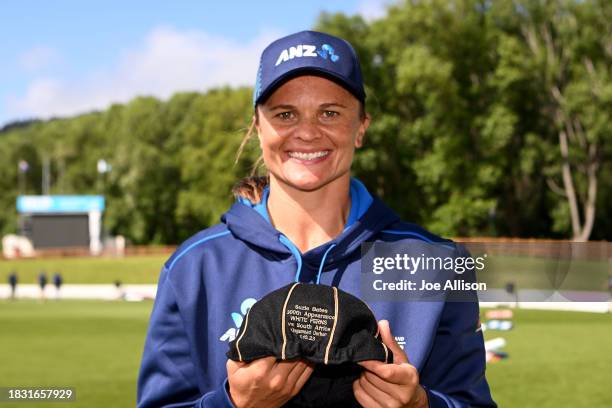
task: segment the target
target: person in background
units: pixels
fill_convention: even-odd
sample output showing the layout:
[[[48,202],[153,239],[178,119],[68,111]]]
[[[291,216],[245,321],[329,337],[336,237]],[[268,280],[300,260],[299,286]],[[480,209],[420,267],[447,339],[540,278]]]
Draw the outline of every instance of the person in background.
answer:
[[[125,300],[125,292],[123,288],[122,282],[119,280],[115,280],[114,283],[114,287],[115,285],[117,296],[116,294],[116,299],[119,300]]]
[[[40,289],[41,294],[40,296],[41,300],[45,300],[45,288],[47,284],[48,280],[46,272],[43,270],[39,273],[38,277],[38,281]]]
[[[8,277],[8,281],[11,289],[11,293],[10,298],[15,300],[16,296],[16,289],[18,281],[18,277],[17,272],[13,270],[9,275]]]
[[[53,283],[56,289],[56,299],[59,299],[60,295],[60,290],[63,283],[63,279],[60,273],[59,272],[55,272],[53,276]]]

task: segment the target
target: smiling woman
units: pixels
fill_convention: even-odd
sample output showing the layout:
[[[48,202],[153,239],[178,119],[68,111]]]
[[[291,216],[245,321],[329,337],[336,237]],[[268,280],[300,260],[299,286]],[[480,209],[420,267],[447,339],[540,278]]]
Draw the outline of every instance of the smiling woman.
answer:
[[[342,177],[348,177],[353,159],[354,149],[362,146],[363,138],[369,124],[369,118],[359,119],[360,103],[355,97],[342,87],[324,78],[315,76],[301,76],[292,79],[281,86],[263,103],[258,106],[258,117],[256,125],[264,160],[268,171],[274,176],[271,181],[285,184],[299,190],[308,191],[324,188],[333,189]]]
[[[270,189],[279,193],[268,200],[272,223],[287,213],[282,209],[287,201],[299,202],[312,217],[314,211],[323,213],[322,217],[330,219],[327,225],[330,233],[316,234],[305,233],[294,241],[297,247],[304,252],[335,237],[345,226],[350,206],[350,200],[348,192],[351,165],[355,149],[362,146],[363,138],[369,124],[369,117],[360,115],[362,103],[344,88],[329,80],[318,76],[306,75],[290,79],[276,90],[267,100],[257,106],[255,124],[259,138],[263,159],[270,176]],[[334,213],[319,206],[326,201],[344,203],[336,208],[341,213]]]
[[[485,376],[484,344],[478,321],[478,301],[451,304],[443,302],[378,302],[363,307],[380,320],[376,334],[368,333],[367,341],[383,350],[384,360],[364,360],[357,352],[345,354],[341,365],[318,361],[303,355],[289,359],[268,354],[275,339],[258,339],[270,346],[252,350],[255,360],[229,359],[227,340],[237,347],[247,329],[263,323],[248,313],[257,300],[282,287],[290,288],[283,304],[271,304],[283,314],[275,330],[282,333],[282,350],[291,341],[320,342],[308,347],[334,354],[349,344],[349,350],[361,347],[357,338],[334,337],[336,325],[345,324],[336,299],[305,298],[285,316],[284,310],[296,285],[329,285],[360,298],[361,250],[362,243],[407,241],[448,242],[417,226],[405,223],[350,174],[355,149],[362,147],[371,118],[365,112],[365,93],[358,59],[352,46],[340,38],[308,30],[276,40],[263,51],[255,87],[253,123],[241,147],[256,129],[267,176],[244,178],[234,189],[237,200],[218,225],[202,231],[184,243],[166,263],[161,274],[140,371],[138,395],[138,407],[183,406],[212,407],[344,406],[443,407],[494,406]],[[313,336],[300,332],[322,322],[308,318],[325,305],[335,324]],[[400,348],[390,330],[406,341]],[[362,330],[357,321],[350,330]]]

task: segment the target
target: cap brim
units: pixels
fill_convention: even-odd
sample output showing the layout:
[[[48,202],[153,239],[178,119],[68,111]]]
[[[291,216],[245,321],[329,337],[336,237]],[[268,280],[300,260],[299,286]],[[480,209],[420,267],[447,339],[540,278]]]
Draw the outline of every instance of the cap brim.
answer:
[[[264,103],[270,95],[286,82],[296,77],[309,74],[322,77],[333,81],[347,90],[361,102],[365,102],[365,94],[348,82],[342,77],[332,71],[317,67],[299,67],[285,73],[268,85],[265,91],[261,93],[255,102],[255,106]]]

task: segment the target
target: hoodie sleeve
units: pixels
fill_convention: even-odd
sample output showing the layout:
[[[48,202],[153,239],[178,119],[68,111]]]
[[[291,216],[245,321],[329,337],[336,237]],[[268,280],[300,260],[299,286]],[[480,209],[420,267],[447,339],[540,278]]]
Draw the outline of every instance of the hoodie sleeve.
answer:
[[[491,396],[490,390],[485,375],[486,366],[484,341],[479,321],[479,306],[476,293],[472,291],[473,300],[468,302],[446,301],[440,320],[436,337],[430,353],[430,357],[421,371],[420,380],[428,395],[430,408],[440,408],[497,407]],[[468,252],[462,249],[460,256],[469,256]]]
[[[137,408],[160,407],[233,407],[228,394],[227,380],[216,389],[205,394],[201,393],[196,382],[196,374],[190,351],[190,346],[176,299],[175,290],[168,276],[168,270],[164,267],[161,272],[155,301],[149,324],[138,380],[137,403]]]

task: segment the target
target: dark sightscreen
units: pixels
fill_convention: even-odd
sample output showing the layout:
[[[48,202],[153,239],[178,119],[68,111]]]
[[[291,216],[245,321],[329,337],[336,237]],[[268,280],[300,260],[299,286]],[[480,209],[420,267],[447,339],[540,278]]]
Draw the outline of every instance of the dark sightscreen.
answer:
[[[35,248],[83,247],[89,247],[89,223],[87,214],[64,214],[60,215],[32,215],[28,221],[29,236],[32,241]]]

